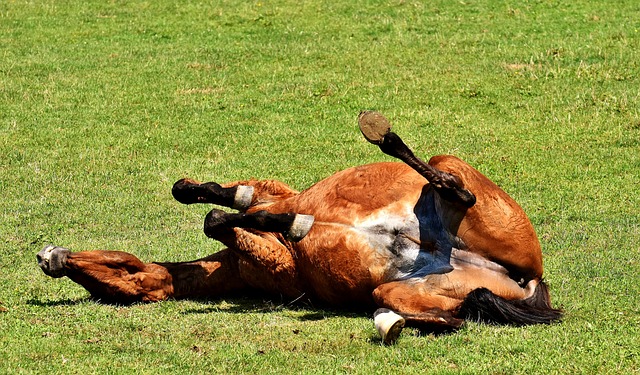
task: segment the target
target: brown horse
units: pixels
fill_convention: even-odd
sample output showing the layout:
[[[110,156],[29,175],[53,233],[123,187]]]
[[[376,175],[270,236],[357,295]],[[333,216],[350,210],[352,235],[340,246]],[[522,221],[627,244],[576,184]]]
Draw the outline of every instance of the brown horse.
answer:
[[[540,245],[531,223],[519,205],[496,185],[472,167],[454,156],[435,156],[427,164],[416,157],[391,128],[385,118],[374,112],[362,112],[358,120],[365,138],[404,163],[385,162],[355,167],[336,173],[300,193],[275,180],[241,181],[222,185],[183,179],[174,184],[172,193],[181,204],[209,203],[238,209],[241,213],[229,213],[214,209],[205,218],[204,233],[229,247],[200,260],[178,263],[144,263],[131,254],[114,251],[94,251],[72,252],[62,247],[48,246],[38,253],[38,263],[45,273],[53,277],[68,277],[88,290],[95,299],[119,303],[164,300],[170,298],[212,298],[257,290],[295,300],[302,297],[335,306],[366,308],[378,306],[374,321],[385,343],[394,343],[405,324],[434,330],[459,328],[466,319],[518,325],[555,322],[561,318],[561,312],[551,307],[549,293],[542,279],[543,270]]]

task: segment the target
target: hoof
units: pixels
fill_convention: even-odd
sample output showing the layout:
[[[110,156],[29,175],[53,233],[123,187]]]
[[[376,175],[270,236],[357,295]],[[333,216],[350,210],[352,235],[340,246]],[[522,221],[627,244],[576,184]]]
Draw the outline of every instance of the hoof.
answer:
[[[71,253],[68,249],[51,245],[46,245],[36,256],[38,264],[44,273],[49,276],[55,278],[59,278],[66,275],[65,265],[67,261],[67,256]]]
[[[374,324],[381,337],[381,338],[385,345],[391,345],[396,342],[405,324],[405,319],[401,316],[388,309],[380,308],[374,314]]]
[[[391,131],[391,126],[388,120],[384,116],[377,112],[373,111],[362,111],[358,117],[358,121],[359,127],[365,139],[371,143],[378,145],[382,144],[384,137]]]
[[[311,215],[296,214],[296,215],[287,234],[287,238],[293,242],[297,242],[303,239],[307,235],[311,228],[314,222],[314,217]]]
[[[204,222],[204,232],[207,237],[214,238],[220,228],[224,225],[226,221],[226,217],[227,213],[224,211],[217,209],[212,209],[206,216]]]
[[[198,202],[197,197],[194,197],[192,192],[189,186],[196,185],[200,185],[197,181],[185,178],[180,180],[173,184],[172,190],[172,194],[174,198],[179,202],[183,204],[192,204]]]
[[[237,185],[236,191],[232,208],[243,211],[247,209],[251,204],[254,192],[254,186]]]

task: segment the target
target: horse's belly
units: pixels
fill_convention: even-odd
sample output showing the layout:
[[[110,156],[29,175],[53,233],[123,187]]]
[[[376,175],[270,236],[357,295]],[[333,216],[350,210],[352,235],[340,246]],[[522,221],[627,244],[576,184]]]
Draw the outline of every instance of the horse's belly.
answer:
[[[440,273],[448,271],[450,266],[447,260],[424,248],[430,246],[420,229],[420,221],[414,212],[415,202],[403,203],[399,202],[374,213],[361,220],[353,220],[350,224],[325,222],[316,222],[308,237],[298,245],[299,255],[299,270],[313,292],[321,299],[331,303],[351,304],[371,301],[371,292],[378,286],[384,283],[418,274]]]
[[[372,301],[371,292],[381,284],[419,274],[445,272],[450,269],[448,254],[441,255],[436,249],[439,243],[447,243],[449,235],[444,228],[434,203],[434,194],[425,179],[405,164],[393,163],[378,163],[346,170],[322,181],[291,199],[274,204],[269,210],[276,212],[295,212],[314,216],[315,222],[309,234],[295,246],[299,274],[308,289],[321,299],[333,304]]]

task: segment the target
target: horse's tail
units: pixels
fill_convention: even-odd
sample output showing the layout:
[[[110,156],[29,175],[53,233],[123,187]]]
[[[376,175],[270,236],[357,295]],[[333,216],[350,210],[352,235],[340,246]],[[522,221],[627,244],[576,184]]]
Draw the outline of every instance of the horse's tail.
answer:
[[[550,296],[546,285],[542,280],[536,287],[532,296],[522,300],[507,300],[493,293],[489,290],[485,288],[479,288],[469,293],[463,302],[459,314],[460,317],[468,320],[489,323],[522,326],[520,325],[539,324],[549,324],[555,322],[560,321],[562,317],[562,310],[551,307]]]

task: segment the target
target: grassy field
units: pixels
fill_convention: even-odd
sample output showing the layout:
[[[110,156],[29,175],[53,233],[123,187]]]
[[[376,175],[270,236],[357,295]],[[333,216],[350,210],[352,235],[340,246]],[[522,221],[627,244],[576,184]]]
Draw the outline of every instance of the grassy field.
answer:
[[[218,2],[116,1],[0,1],[0,359],[0,374],[55,373],[318,373],[387,373],[624,374],[640,372],[640,8],[637,0],[560,2],[556,0],[506,1],[222,1]],[[361,109],[378,109],[394,123],[397,132],[424,158],[440,153],[455,153],[485,173],[519,201],[533,222],[543,245],[547,278],[555,304],[567,312],[563,324],[518,328],[468,324],[457,333],[435,337],[406,329],[396,346],[384,347],[376,337],[370,315],[321,309],[307,305],[292,307],[286,301],[251,298],[207,302],[179,301],[124,307],[93,303],[84,290],[67,279],[48,279],[37,266],[34,255],[48,242],[74,249],[114,249],[132,252],[145,261],[175,261],[199,258],[223,247],[202,235],[201,224],[208,207],[183,207],[170,197],[171,183],[183,177],[221,182],[252,177],[281,179],[300,190],[342,168],[389,159],[362,139],[355,122]]]

